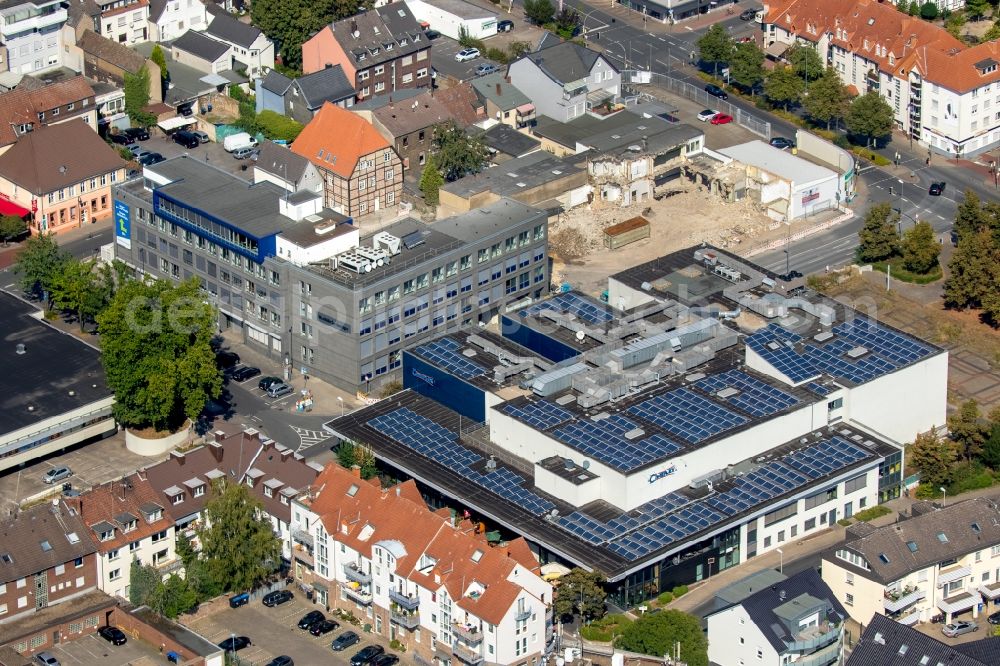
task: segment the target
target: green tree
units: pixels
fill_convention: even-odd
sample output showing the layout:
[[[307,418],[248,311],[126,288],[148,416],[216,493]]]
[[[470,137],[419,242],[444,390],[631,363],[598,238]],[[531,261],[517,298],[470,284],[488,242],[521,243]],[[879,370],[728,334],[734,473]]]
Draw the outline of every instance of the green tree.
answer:
[[[157,586],[161,584],[161,576],[155,568],[149,565],[143,565],[140,560],[137,558],[132,560],[130,571],[129,602],[134,606],[146,605],[155,594]]]
[[[182,613],[189,611],[198,603],[198,593],[186,580],[172,573],[165,582],[160,582],[149,601],[149,606],[158,613],[168,618],[176,618]]]
[[[854,99],[850,105],[845,121],[848,129],[852,133],[866,138],[866,145],[871,144],[876,139],[886,137],[891,134],[894,120],[892,107],[885,101],[878,92],[869,92]]]
[[[1000,39],[1000,20],[997,20],[981,38],[981,42],[990,42],[995,40]]]
[[[605,606],[606,593],[603,585],[606,579],[598,572],[589,572],[579,568],[575,568],[560,578],[553,601],[553,610],[556,617],[567,618],[579,613],[586,620],[591,620],[603,617],[606,611]]]
[[[908,6],[907,13],[911,16],[915,17],[919,16],[920,12],[920,4],[915,0],[911,0]]]
[[[361,478],[367,480],[373,478],[378,473],[376,457],[373,451],[370,447],[362,445],[355,445],[355,451],[356,463],[360,468]]]
[[[357,462],[357,457],[354,452],[356,448],[354,442],[344,440],[339,446],[337,450],[337,454],[338,463],[343,467],[350,470]]]
[[[168,82],[170,78],[170,74],[168,68],[166,58],[163,49],[159,44],[155,44],[151,52],[149,59],[158,66],[160,73],[160,78],[159,82],[160,88],[160,98],[163,99],[166,95]]]
[[[763,65],[765,58],[763,51],[754,43],[745,42],[736,44],[730,64],[730,80],[749,90],[753,93],[764,78],[764,72]]]
[[[525,0],[524,5],[524,11],[527,18],[533,23],[540,26],[552,22],[555,15],[555,8],[550,0]]]
[[[959,239],[971,234],[978,232],[982,227],[984,223],[984,216],[981,202],[977,194],[972,189],[966,189],[963,198],[958,204],[954,224],[954,229]]]
[[[907,449],[910,467],[919,471],[921,484],[926,484],[935,490],[939,487],[946,486],[951,482],[954,464],[957,458],[954,446],[948,441],[938,436],[935,431],[917,435],[914,441]]]
[[[962,456],[968,460],[978,456],[987,438],[988,432],[987,424],[982,420],[978,404],[973,398],[962,403],[957,411],[950,415],[947,422],[950,437],[956,443]]]
[[[712,63],[717,77],[719,63],[730,63],[735,51],[734,41],[728,32],[719,22],[711,26],[702,37],[698,39],[697,44],[701,61],[705,63]]]
[[[858,260],[865,263],[879,261],[889,258],[898,253],[899,241],[897,230],[898,214],[893,211],[887,201],[873,206],[867,211],[863,225],[859,232],[859,245],[857,251]]]
[[[8,242],[21,236],[27,231],[27,225],[24,219],[15,215],[2,215],[0,218],[0,239],[2,239],[4,246],[7,246]]]
[[[939,12],[937,4],[931,1],[929,1],[921,5],[920,10],[920,17],[926,20],[931,21],[937,18]]]
[[[625,650],[660,657],[674,654],[676,644],[680,642],[680,659],[688,666],[708,666],[707,639],[696,616],[673,609],[668,609],[658,613],[644,614],[624,630],[619,640],[618,647]]]
[[[786,55],[786,59],[791,63],[796,74],[808,81],[812,81],[818,78],[823,74],[825,67],[821,58],[814,48],[796,43]]]
[[[120,287],[109,304],[97,317],[102,343],[102,360],[108,383],[116,395],[114,414],[118,422],[131,427],[151,426],[159,430],[179,427],[187,419],[196,419],[209,399],[217,397],[221,391],[221,377],[210,343],[216,329],[216,313],[213,307],[205,302],[197,278],[176,285],[163,281],[148,283],[130,280]]]
[[[1000,424],[994,423],[990,428],[989,435],[983,445],[980,457],[981,461],[995,471],[1000,471]]]
[[[989,0],[966,0],[966,12],[968,16],[977,21],[986,16],[992,13],[992,5]]]
[[[69,253],[60,248],[53,234],[40,234],[29,237],[17,257],[16,269],[20,276],[20,286],[26,292],[40,297],[45,293],[50,292],[58,276],[62,270],[62,265],[71,258]]]
[[[85,329],[86,322],[97,315],[106,304],[105,296],[109,293],[103,282],[101,273],[95,266],[95,259],[80,261],[73,258],[62,263],[61,269],[56,275],[51,286],[51,298],[55,306],[63,310],[70,311],[76,315],[81,332]]]
[[[555,31],[560,37],[566,40],[572,39],[576,35],[580,28],[582,20],[580,14],[576,10],[569,7],[565,7],[556,14],[553,20]]]
[[[941,244],[937,241],[935,232],[932,226],[926,221],[920,221],[904,233],[900,246],[904,267],[909,271],[920,274],[926,274],[938,265],[938,259],[941,249]]]
[[[260,129],[268,138],[282,140],[292,143],[299,134],[300,134],[304,126],[300,122],[271,110],[264,110],[260,114],[256,114],[255,122]]]
[[[804,81],[792,68],[779,66],[770,71],[765,77],[764,86],[764,95],[772,103],[782,105],[787,110],[790,105],[798,102],[805,89]]]
[[[435,164],[446,181],[451,182],[467,175],[477,173],[489,164],[489,152],[481,138],[469,136],[465,129],[452,120],[434,125]]]
[[[948,265],[950,275],[944,285],[944,300],[946,307],[960,310],[971,307],[975,308],[981,306],[987,291],[991,290],[996,283],[994,279],[1000,267],[1000,261],[992,234],[987,228],[974,233],[967,233],[959,237],[958,244]]]
[[[254,0],[251,6],[251,16],[253,24],[259,28],[271,39],[275,42],[284,65],[295,68],[302,68],[302,44],[334,21],[356,15],[361,4],[356,0]]]
[[[150,102],[150,79],[149,72],[145,67],[134,73],[126,72],[124,76],[124,89],[125,111],[133,123],[143,127],[155,125],[156,119],[154,115],[143,110]]]
[[[845,87],[841,82],[838,75],[832,68],[828,67],[817,80],[811,83],[808,88],[808,94],[804,99],[804,108],[811,118],[820,123],[825,123],[829,130],[833,123],[844,117],[849,106],[849,96]]]
[[[202,547],[201,556],[213,578],[222,583],[227,591],[243,591],[255,588],[277,569],[280,563],[281,544],[269,521],[264,515],[262,504],[252,495],[244,484],[220,479],[213,484],[212,494],[203,511],[204,526],[196,531]]]
[[[419,187],[424,197],[426,203],[431,206],[436,206],[439,202],[439,189],[444,183],[444,179],[438,168],[433,155],[431,155],[426,158],[419,183]]]

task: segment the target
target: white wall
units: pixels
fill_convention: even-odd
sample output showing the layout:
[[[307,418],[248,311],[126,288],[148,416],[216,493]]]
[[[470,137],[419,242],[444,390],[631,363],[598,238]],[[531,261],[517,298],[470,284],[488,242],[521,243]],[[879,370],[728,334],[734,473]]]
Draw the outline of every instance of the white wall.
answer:
[[[777,653],[740,603],[729,608],[707,616],[708,657],[710,662],[719,666],[745,666],[749,664],[765,666],[778,666],[779,662]],[[758,658],[758,650],[761,651],[762,658]]]
[[[609,304],[620,311],[625,311],[643,305],[652,303],[657,300],[649,293],[632,287],[612,278],[608,278]]]
[[[300,246],[286,239],[280,233],[276,238],[276,250],[278,256],[297,265],[305,265],[311,263],[317,263],[358,246],[360,230],[356,227],[344,233],[339,233],[326,241],[308,246]]]
[[[459,40],[460,30],[463,26],[471,37],[481,39],[497,34],[497,16],[472,4],[466,4],[467,11],[463,12],[476,18],[464,18],[453,13],[446,9],[421,0],[406,0],[407,5],[414,16],[417,20],[427,22],[431,28],[452,39]],[[478,11],[481,15],[475,16]]]

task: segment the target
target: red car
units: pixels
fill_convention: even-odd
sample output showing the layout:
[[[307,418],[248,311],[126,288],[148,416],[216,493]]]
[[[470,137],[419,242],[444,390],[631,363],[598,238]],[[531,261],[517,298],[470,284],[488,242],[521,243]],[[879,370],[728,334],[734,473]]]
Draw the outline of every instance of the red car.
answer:
[[[710,120],[711,124],[716,125],[720,125],[727,124],[733,122],[733,117],[730,115],[722,113],[718,113]]]

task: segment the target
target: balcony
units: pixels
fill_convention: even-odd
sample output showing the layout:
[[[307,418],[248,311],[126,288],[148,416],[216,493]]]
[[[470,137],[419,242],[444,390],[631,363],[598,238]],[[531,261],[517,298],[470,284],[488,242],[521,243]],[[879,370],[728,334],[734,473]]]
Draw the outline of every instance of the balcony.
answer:
[[[950,583],[972,575],[970,566],[953,566],[939,570],[937,578],[937,587],[941,588]]]
[[[911,626],[919,622],[920,612],[916,610],[913,610],[906,615],[894,616],[890,617],[897,622],[906,626]]]
[[[962,612],[970,609],[981,603],[982,599],[978,593],[969,591],[964,591],[951,597],[939,600],[936,605],[941,611],[952,614]]]
[[[67,20],[68,14],[66,9],[60,9],[59,10],[12,21],[8,18],[8,23],[3,28],[4,35],[9,39],[11,35],[16,35],[28,32],[37,32],[51,26],[64,24]]]
[[[360,586],[355,588],[348,584],[342,588],[347,597],[362,605],[371,605],[373,598],[371,593]]]
[[[419,614],[414,612],[408,613],[395,610],[390,610],[390,621],[408,630],[414,630],[420,626],[420,618]]]
[[[883,603],[884,608],[887,613],[895,613],[904,609],[925,598],[926,592],[920,589],[908,588],[899,593],[886,593]]]
[[[785,641],[786,645],[786,651],[799,653],[816,650],[834,642],[838,642],[842,634],[843,622],[836,624],[825,622],[817,626],[798,634],[799,640],[791,641]]]
[[[294,547],[293,554],[294,559],[311,567],[313,566],[315,562],[312,550],[297,543]]]
[[[464,625],[456,623],[452,625],[452,633],[462,641],[471,646],[476,645],[482,642],[483,635],[479,628]]]
[[[526,621],[531,618],[532,614],[532,610],[529,608],[519,609],[515,617],[515,621],[521,622]]]
[[[292,532],[292,537],[295,542],[300,543],[311,548],[314,546],[314,538],[309,532],[299,529],[294,529]]]
[[[154,563],[154,567],[162,574],[166,575],[180,570],[184,567],[183,562],[180,558],[173,558],[169,559],[164,559]]]
[[[457,643],[453,648],[453,655],[458,658],[461,662],[474,666],[478,666],[483,663],[484,660],[479,649],[471,649],[460,643]]]
[[[412,611],[417,609],[420,603],[419,596],[415,595],[407,595],[394,589],[389,589],[389,595],[390,601],[401,607],[402,609]]]
[[[839,663],[842,651],[842,644],[838,642],[811,654],[802,656],[793,663],[797,666],[826,666]]]
[[[996,601],[1000,596],[1000,582],[987,585],[979,585],[978,591],[985,597],[991,601]]]
[[[347,579],[364,585],[369,585],[372,581],[371,575],[361,570],[360,566],[354,563],[343,564],[343,570]]]

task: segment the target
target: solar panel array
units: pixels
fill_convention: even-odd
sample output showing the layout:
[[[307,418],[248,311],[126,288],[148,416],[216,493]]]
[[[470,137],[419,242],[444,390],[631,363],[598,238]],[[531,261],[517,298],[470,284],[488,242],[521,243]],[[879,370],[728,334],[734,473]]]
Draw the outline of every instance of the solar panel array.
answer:
[[[645,419],[665,430],[693,444],[700,442],[724,431],[746,424],[748,419],[725,408],[686,388],[681,388],[650,398],[629,408],[628,413]]]
[[[805,384],[805,388],[811,392],[817,395],[821,396],[825,396],[832,392],[832,388],[822,384],[818,382],[810,382]]]
[[[485,374],[486,370],[481,366],[471,361],[460,353],[461,345],[451,337],[445,336],[432,342],[421,345],[413,349],[414,353],[453,375],[463,379],[471,379]]]
[[[523,422],[540,430],[546,430],[573,418],[572,414],[568,411],[547,400],[537,400],[518,406],[507,404],[502,407],[502,411]]]
[[[532,305],[520,311],[521,316],[536,316],[544,310],[552,310],[572,314],[579,320],[588,324],[595,325],[605,323],[613,319],[613,315],[605,308],[595,305],[588,300],[571,292],[559,294],[551,298]]]
[[[790,454],[783,459],[788,466],[813,479],[819,478],[863,458],[866,454],[864,450],[839,436],[835,436],[812,447]]]
[[[389,437],[480,485],[484,488],[536,515],[542,515],[555,508],[555,504],[524,487],[526,480],[507,468],[498,468],[483,474],[475,470],[471,466],[482,461],[482,456],[458,444],[456,434],[430,419],[403,407],[370,420],[368,425]]]
[[[757,353],[766,361],[796,384],[818,377],[819,372],[791,346],[801,342],[801,337],[772,324],[760,330],[746,338],[746,345]]]
[[[716,393],[727,388],[735,389],[740,392],[730,397],[715,396],[745,413],[758,418],[766,417],[784,410],[799,403],[798,399],[791,395],[743,372],[736,370],[730,370],[696,382],[696,387],[709,393]]]
[[[606,418],[595,420],[580,418],[557,430],[553,431],[553,435],[576,450],[615,469],[626,472],[671,455],[682,449],[679,445],[658,434],[640,439],[627,439],[624,434],[639,429],[638,423],[619,415],[613,415]]]

